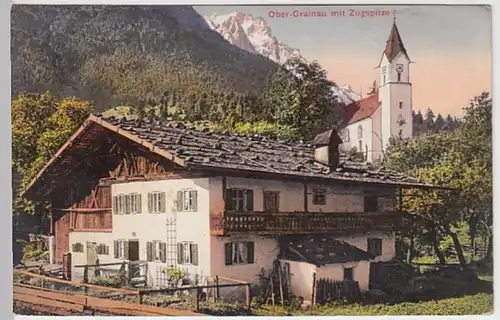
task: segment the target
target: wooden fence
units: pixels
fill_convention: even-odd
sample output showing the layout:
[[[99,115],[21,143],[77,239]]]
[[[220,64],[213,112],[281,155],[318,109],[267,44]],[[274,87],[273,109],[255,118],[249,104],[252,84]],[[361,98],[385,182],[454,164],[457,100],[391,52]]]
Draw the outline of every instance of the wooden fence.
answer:
[[[244,304],[249,311],[251,307],[251,300],[250,283],[227,278],[215,276],[213,284],[189,286],[174,288],[150,289],[140,290],[139,294],[141,303],[147,296],[157,294],[173,295],[177,292],[192,291],[196,291],[194,295],[196,308],[196,312],[200,310],[200,302],[204,299],[208,300],[209,299],[216,303],[221,299],[221,294],[220,292],[222,288],[244,288],[245,292],[245,299]],[[222,282],[233,282],[231,283],[220,283]],[[208,294],[210,291],[212,294]]]
[[[323,304],[329,301],[341,301],[356,302],[361,300],[361,294],[358,282],[349,280],[339,281],[328,279],[321,278],[314,281],[313,288],[313,304]]]
[[[97,262],[97,264],[93,265],[75,265],[74,268],[83,268],[83,282],[87,283],[94,277],[99,277],[104,274],[101,272],[106,270],[104,268],[115,266],[120,268],[115,269],[117,275],[118,274],[123,271],[124,279],[124,285],[134,284],[133,283],[134,280],[142,283],[145,285],[147,284],[147,262],[143,261],[130,261],[126,262],[102,263]]]
[[[40,280],[40,286],[36,286],[23,283],[14,283],[14,304],[26,308],[36,311],[60,315],[69,315],[93,313],[95,312],[113,315],[138,316],[202,316],[203,314],[182,310],[143,305],[141,299],[141,291],[135,290],[112,288],[58,279],[40,275],[25,271],[13,269],[14,274]],[[135,303],[112,300],[101,297],[94,297],[89,294],[90,289],[116,293],[120,295],[129,295],[136,296]],[[64,291],[45,287],[48,282],[83,288],[83,292],[76,292]]]

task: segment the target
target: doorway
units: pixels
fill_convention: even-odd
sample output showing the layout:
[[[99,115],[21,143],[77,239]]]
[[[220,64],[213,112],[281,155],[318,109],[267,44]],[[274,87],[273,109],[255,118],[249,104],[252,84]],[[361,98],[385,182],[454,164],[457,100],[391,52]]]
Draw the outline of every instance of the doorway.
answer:
[[[128,253],[129,261],[132,262],[138,262],[139,260],[139,241],[137,240],[129,240],[128,247]],[[130,277],[133,278],[140,276],[140,264],[138,263],[131,263],[130,266]]]

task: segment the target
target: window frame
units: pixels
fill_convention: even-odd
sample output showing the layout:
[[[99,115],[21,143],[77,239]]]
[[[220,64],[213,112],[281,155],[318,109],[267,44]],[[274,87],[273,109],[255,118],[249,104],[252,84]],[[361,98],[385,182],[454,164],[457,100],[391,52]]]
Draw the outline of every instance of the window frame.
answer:
[[[354,281],[354,266],[350,266],[352,267],[344,267],[343,270],[343,280],[346,281]],[[347,275],[350,274],[350,279],[346,278],[346,275]],[[346,272],[346,270],[350,270],[347,273]]]
[[[182,241],[177,243],[177,263],[180,265],[192,265],[196,266],[199,265],[199,252],[198,245],[192,241]],[[181,252],[178,251],[181,250]]]
[[[166,211],[166,193],[162,191],[156,190],[147,193],[148,208],[148,212],[151,214],[158,214],[165,213]],[[150,196],[151,198],[151,207],[150,204]]]
[[[255,264],[255,241],[247,241],[239,240],[237,241],[226,242],[224,245],[224,257],[226,266],[234,265],[238,266],[239,265]]]
[[[115,199],[116,199],[117,204],[116,205],[116,213],[114,214],[118,214],[122,215],[125,214],[126,208],[125,210],[126,205],[125,204],[125,194],[123,193],[119,193],[121,194],[117,194]]]
[[[278,213],[280,210],[280,192],[278,191],[264,190],[263,193],[263,211],[267,213]],[[271,202],[275,203],[275,207],[271,208],[266,207]],[[272,201],[265,201],[268,200],[271,195],[273,197]]]
[[[249,212],[254,211],[254,204],[253,189],[237,188],[228,188],[226,191],[227,211],[236,213],[243,212]],[[252,200],[251,204],[251,208],[249,208],[249,196],[250,192],[252,195],[251,200]],[[233,196],[236,194],[236,197]],[[233,202],[236,200],[236,203]],[[240,193],[241,191],[241,197]]]
[[[197,197],[197,191],[193,189],[185,189],[181,190],[182,211],[185,212],[192,212],[196,211],[195,204],[198,202],[194,199]]]
[[[142,203],[142,201],[138,199],[142,196],[141,195],[140,193],[131,193],[128,195],[130,198],[129,202],[130,204],[130,214],[138,214],[142,211],[140,207]]]
[[[403,101],[399,101],[399,109],[403,109]]]
[[[362,139],[363,137],[363,130],[362,125],[359,125],[357,129],[358,129],[358,139]]]
[[[313,205],[326,205],[326,189],[322,188],[314,188],[313,191]],[[322,199],[322,201],[319,200]]]
[[[346,139],[345,137],[345,142],[349,142],[350,140],[350,133],[349,129],[346,129],[345,131],[346,135],[345,133]]]
[[[401,82],[401,78],[402,74],[401,76],[402,73],[401,72],[397,72],[397,81],[400,82]]]
[[[368,252],[376,257],[382,256],[383,254],[383,239],[379,238],[367,238],[367,252]],[[376,250],[371,250],[375,248]]]

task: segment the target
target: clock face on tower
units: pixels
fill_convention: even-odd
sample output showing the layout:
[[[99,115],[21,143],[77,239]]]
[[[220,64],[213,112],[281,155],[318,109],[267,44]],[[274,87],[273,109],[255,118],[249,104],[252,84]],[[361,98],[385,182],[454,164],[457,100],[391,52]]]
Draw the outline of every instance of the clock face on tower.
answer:
[[[400,73],[403,72],[403,64],[397,64],[396,67],[396,71]]]

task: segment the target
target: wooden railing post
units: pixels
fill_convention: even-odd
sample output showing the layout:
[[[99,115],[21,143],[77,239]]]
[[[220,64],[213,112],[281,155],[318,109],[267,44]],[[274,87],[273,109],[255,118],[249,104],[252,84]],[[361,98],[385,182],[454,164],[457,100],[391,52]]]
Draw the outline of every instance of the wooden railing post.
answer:
[[[314,272],[313,275],[312,293],[311,304],[313,306],[315,305],[316,295],[316,272]]]
[[[88,268],[87,264],[84,268],[83,281],[84,283],[88,283]]]
[[[217,276],[215,276],[215,287],[216,285],[214,292],[214,303],[216,303],[219,297],[219,277]]]
[[[251,307],[251,296],[250,289],[250,285],[249,283],[245,285],[245,301],[247,308],[248,311],[250,311]]]
[[[137,302],[138,304],[142,304],[143,302],[143,295],[142,291],[139,290],[137,296]]]
[[[198,287],[196,289],[196,312],[199,312],[200,307],[200,303],[201,289],[202,288]]]

